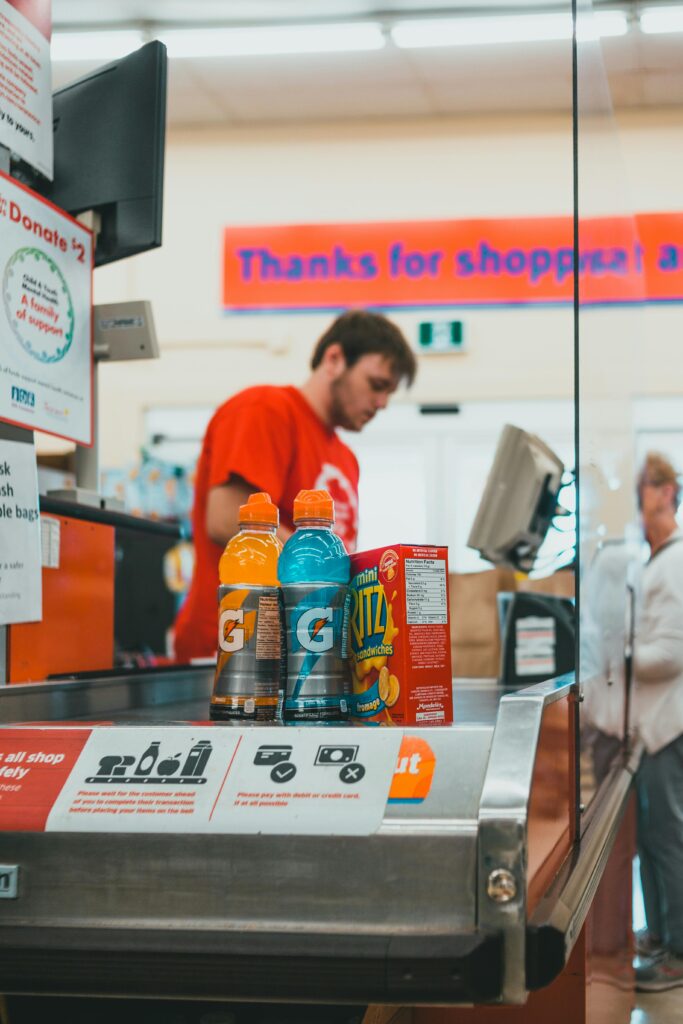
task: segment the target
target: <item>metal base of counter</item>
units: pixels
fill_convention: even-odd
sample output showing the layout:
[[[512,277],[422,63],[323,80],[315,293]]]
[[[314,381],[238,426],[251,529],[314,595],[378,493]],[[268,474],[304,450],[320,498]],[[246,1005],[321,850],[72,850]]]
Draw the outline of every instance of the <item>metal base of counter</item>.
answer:
[[[582,939],[628,800],[634,763],[618,762],[596,798],[589,820],[579,827],[575,764],[577,696],[571,680],[563,679],[507,694],[491,683],[464,682],[454,687],[455,724],[449,728],[405,728],[405,736],[427,743],[435,768],[428,794],[410,804],[386,804],[383,820],[367,834],[339,835],[332,816],[317,834],[298,834],[295,818],[287,834],[194,834],[105,831],[0,831],[0,862],[21,867],[20,897],[0,906],[0,990],[18,998],[38,995],[227,1001],[234,1016],[240,1002],[336,1005],[331,1021],[351,1021],[369,1003],[409,1006],[451,1004],[454,1010],[415,1010],[415,1024],[457,1022],[487,1009],[530,1014],[538,986],[556,985]],[[100,736],[123,725],[139,728],[143,738],[164,723],[206,722],[212,671],[200,668],[13,686],[0,691],[0,723],[86,721],[99,723]],[[252,1005],[244,1021],[296,1020],[283,1008],[261,1017]],[[220,737],[224,728],[250,733],[244,727],[205,724],[201,735]],[[296,732],[274,725],[266,734],[296,740]],[[375,730],[348,730],[368,745]],[[14,1000],[15,1013],[40,1005]],[[321,742],[331,734],[323,727],[312,727]]]

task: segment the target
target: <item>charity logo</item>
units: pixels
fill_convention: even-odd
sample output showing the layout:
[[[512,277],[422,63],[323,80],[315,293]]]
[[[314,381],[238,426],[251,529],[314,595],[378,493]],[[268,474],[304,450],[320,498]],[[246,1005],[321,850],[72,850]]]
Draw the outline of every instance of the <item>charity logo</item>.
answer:
[[[60,408],[55,406],[47,400],[43,402],[43,407],[45,411],[50,417],[63,420],[66,420],[69,414],[69,407],[62,407]]]
[[[352,552],[355,548],[355,541],[358,525],[358,502],[355,488],[343,472],[336,466],[329,463],[324,463],[314,484],[314,489],[326,489],[333,499],[335,510],[335,521],[334,530],[336,534],[342,538],[348,551]]]
[[[2,288],[5,313],[14,336],[26,353],[42,364],[53,364],[62,360],[70,349],[74,336],[75,317],[72,299],[67,283],[59,267],[51,257],[38,248],[24,247],[15,251],[5,266]]]
[[[13,405],[19,405],[24,407],[33,409],[35,406],[35,393],[26,389],[17,387],[13,385],[11,388],[11,400]]]
[[[333,617],[334,613],[332,608],[313,607],[306,610],[299,617],[296,628],[297,639],[303,649],[311,653],[320,655],[332,649],[334,640]]]
[[[211,740],[202,740],[195,743],[185,755],[181,750],[170,755],[160,753],[161,741],[154,740],[138,757],[127,754],[107,754],[100,758],[97,774],[86,778],[85,782],[91,784],[142,785],[204,785],[207,781],[204,772],[212,752]]]

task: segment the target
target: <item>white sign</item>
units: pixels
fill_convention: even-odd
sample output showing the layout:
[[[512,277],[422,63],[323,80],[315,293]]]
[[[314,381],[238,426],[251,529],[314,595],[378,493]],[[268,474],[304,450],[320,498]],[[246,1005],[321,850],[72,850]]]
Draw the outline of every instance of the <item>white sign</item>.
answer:
[[[238,768],[227,777],[213,819],[219,831],[245,833],[333,835],[368,835],[377,831],[381,825],[403,735],[402,730],[330,728],[286,728],[281,730],[263,729],[246,731],[236,758]]]
[[[33,0],[30,4],[17,0],[0,0],[0,145],[7,147],[51,180],[53,176],[53,138],[50,51],[51,21],[51,0]]]
[[[369,835],[381,826],[403,734],[401,730],[373,730],[282,728],[252,728],[243,731],[222,729],[162,726],[156,729],[127,727],[94,729],[48,817],[46,831],[200,832],[258,834]]]
[[[40,520],[41,532],[42,567],[54,569],[59,568],[60,558],[61,523],[59,519],[54,518],[43,515]]]
[[[515,672],[519,676],[531,676],[544,674],[553,675],[556,669],[555,649],[556,645],[556,631],[555,620],[550,617],[527,616],[516,620]]]
[[[33,444],[0,440],[0,625],[41,620],[42,612],[41,538],[38,498],[36,456]]]
[[[38,429],[89,445],[92,437],[92,234],[88,229],[4,175],[0,175],[0,278],[3,284],[0,305],[0,418],[31,429]]]

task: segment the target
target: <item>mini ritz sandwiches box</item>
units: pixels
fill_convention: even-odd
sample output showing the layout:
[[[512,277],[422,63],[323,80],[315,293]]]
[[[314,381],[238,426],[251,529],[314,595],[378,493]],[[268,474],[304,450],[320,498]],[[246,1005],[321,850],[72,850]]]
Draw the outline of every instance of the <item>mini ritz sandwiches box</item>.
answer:
[[[447,547],[392,545],[352,555],[349,612],[349,648],[351,663],[352,694],[350,698],[351,717],[359,724],[386,725],[447,725],[453,721]]]

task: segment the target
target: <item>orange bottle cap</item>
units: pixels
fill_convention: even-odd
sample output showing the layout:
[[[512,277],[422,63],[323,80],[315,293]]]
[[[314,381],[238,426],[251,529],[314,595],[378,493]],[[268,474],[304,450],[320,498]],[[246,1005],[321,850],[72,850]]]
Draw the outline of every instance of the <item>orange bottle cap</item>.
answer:
[[[334,523],[334,503],[332,498],[326,490],[300,490],[294,501],[293,518],[295,524],[301,521],[312,520],[322,520]]]
[[[273,504],[268,493],[264,492],[258,492],[250,495],[246,504],[240,506],[239,515],[239,523],[258,523],[279,526],[279,512],[277,506]]]

